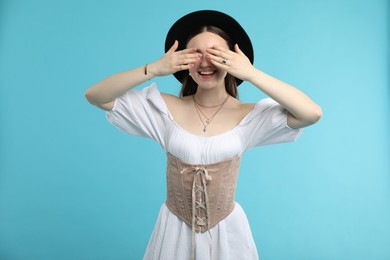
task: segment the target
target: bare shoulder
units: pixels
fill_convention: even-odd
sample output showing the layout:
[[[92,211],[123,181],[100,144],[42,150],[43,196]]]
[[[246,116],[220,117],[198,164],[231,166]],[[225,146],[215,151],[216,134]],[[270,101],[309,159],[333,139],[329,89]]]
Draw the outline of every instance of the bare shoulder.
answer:
[[[233,106],[237,112],[241,115],[241,117],[246,115],[251,111],[252,111],[255,106],[255,104],[253,103],[242,103],[241,101],[237,100],[234,101]]]
[[[240,122],[254,109],[255,105],[256,104],[247,103],[243,103],[240,101],[236,99],[232,98],[230,103],[231,104],[227,106],[227,112],[229,115],[228,119],[232,120],[232,125],[236,125]]]
[[[179,102],[181,99],[178,97],[177,96],[165,93],[161,93],[161,95],[163,99],[166,103],[172,103]]]
[[[187,112],[186,111],[188,108],[188,97],[183,97],[183,98],[173,95],[165,93],[161,93],[161,95],[168,109],[172,115],[176,118],[183,116],[183,112]]]
[[[255,103],[241,103],[241,110],[245,113],[247,114],[248,113],[254,109],[255,105]]]
[[[161,93],[161,95],[168,108],[173,108],[182,105],[183,101],[183,99],[178,97],[178,96],[173,95],[165,93]]]

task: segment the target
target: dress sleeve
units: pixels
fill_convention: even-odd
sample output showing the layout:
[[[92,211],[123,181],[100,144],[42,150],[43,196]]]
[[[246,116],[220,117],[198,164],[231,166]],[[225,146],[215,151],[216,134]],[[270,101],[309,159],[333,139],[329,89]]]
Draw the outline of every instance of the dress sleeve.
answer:
[[[240,124],[240,126],[244,142],[244,149],[245,151],[255,146],[261,146],[295,141],[300,135],[304,129],[293,129],[287,125],[287,119],[288,111],[270,97],[259,101],[254,108],[243,120]]]
[[[168,114],[166,106],[155,83],[141,90],[131,90],[116,99],[113,107],[111,111],[107,111],[106,114],[107,119],[120,130],[128,134],[138,136],[151,138],[162,144],[165,130],[164,123]]]

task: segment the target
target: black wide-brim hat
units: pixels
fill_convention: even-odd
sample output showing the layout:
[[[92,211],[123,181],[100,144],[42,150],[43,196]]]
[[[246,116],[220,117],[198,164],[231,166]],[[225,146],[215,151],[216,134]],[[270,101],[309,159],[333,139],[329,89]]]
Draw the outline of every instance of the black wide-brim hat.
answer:
[[[249,37],[241,25],[232,17],[224,13],[213,10],[199,10],[185,15],[174,23],[168,32],[165,43],[165,52],[167,52],[172,46],[177,39],[179,44],[177,51],[180,50],[185,49],[189,37],[202,26],[215,26],[222,30],[231,38],[233,45],[237,43],[239,47],[248,58],[253,65],[254,57],[253,47]],[[179,71],[173,74],[182,83],[184,78],[189,73],[185,71]],[[236,78],[237,86],[242,83],[242,80]]]

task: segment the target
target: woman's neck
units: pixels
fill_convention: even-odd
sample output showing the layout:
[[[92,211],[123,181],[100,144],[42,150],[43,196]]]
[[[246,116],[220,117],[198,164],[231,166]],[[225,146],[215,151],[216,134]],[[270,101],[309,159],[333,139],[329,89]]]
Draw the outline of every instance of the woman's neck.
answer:
[[[218,88],[208,89],[198,88],[197,92],[194,94],[194,98],[197,103],[203,106],[208,107],[212,107],[221,104],[226,98],[229,94],[226,92],[225,88]]]

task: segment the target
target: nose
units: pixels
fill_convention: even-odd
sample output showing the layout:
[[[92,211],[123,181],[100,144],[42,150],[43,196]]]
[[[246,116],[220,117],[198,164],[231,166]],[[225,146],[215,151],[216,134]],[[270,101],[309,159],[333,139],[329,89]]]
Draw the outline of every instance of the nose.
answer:
[[[206,53],[202,53],[202,57],[200,59],[199,63],[201,67],[208,66],[210,65],[210,61],[209,58],[206,57]]]

